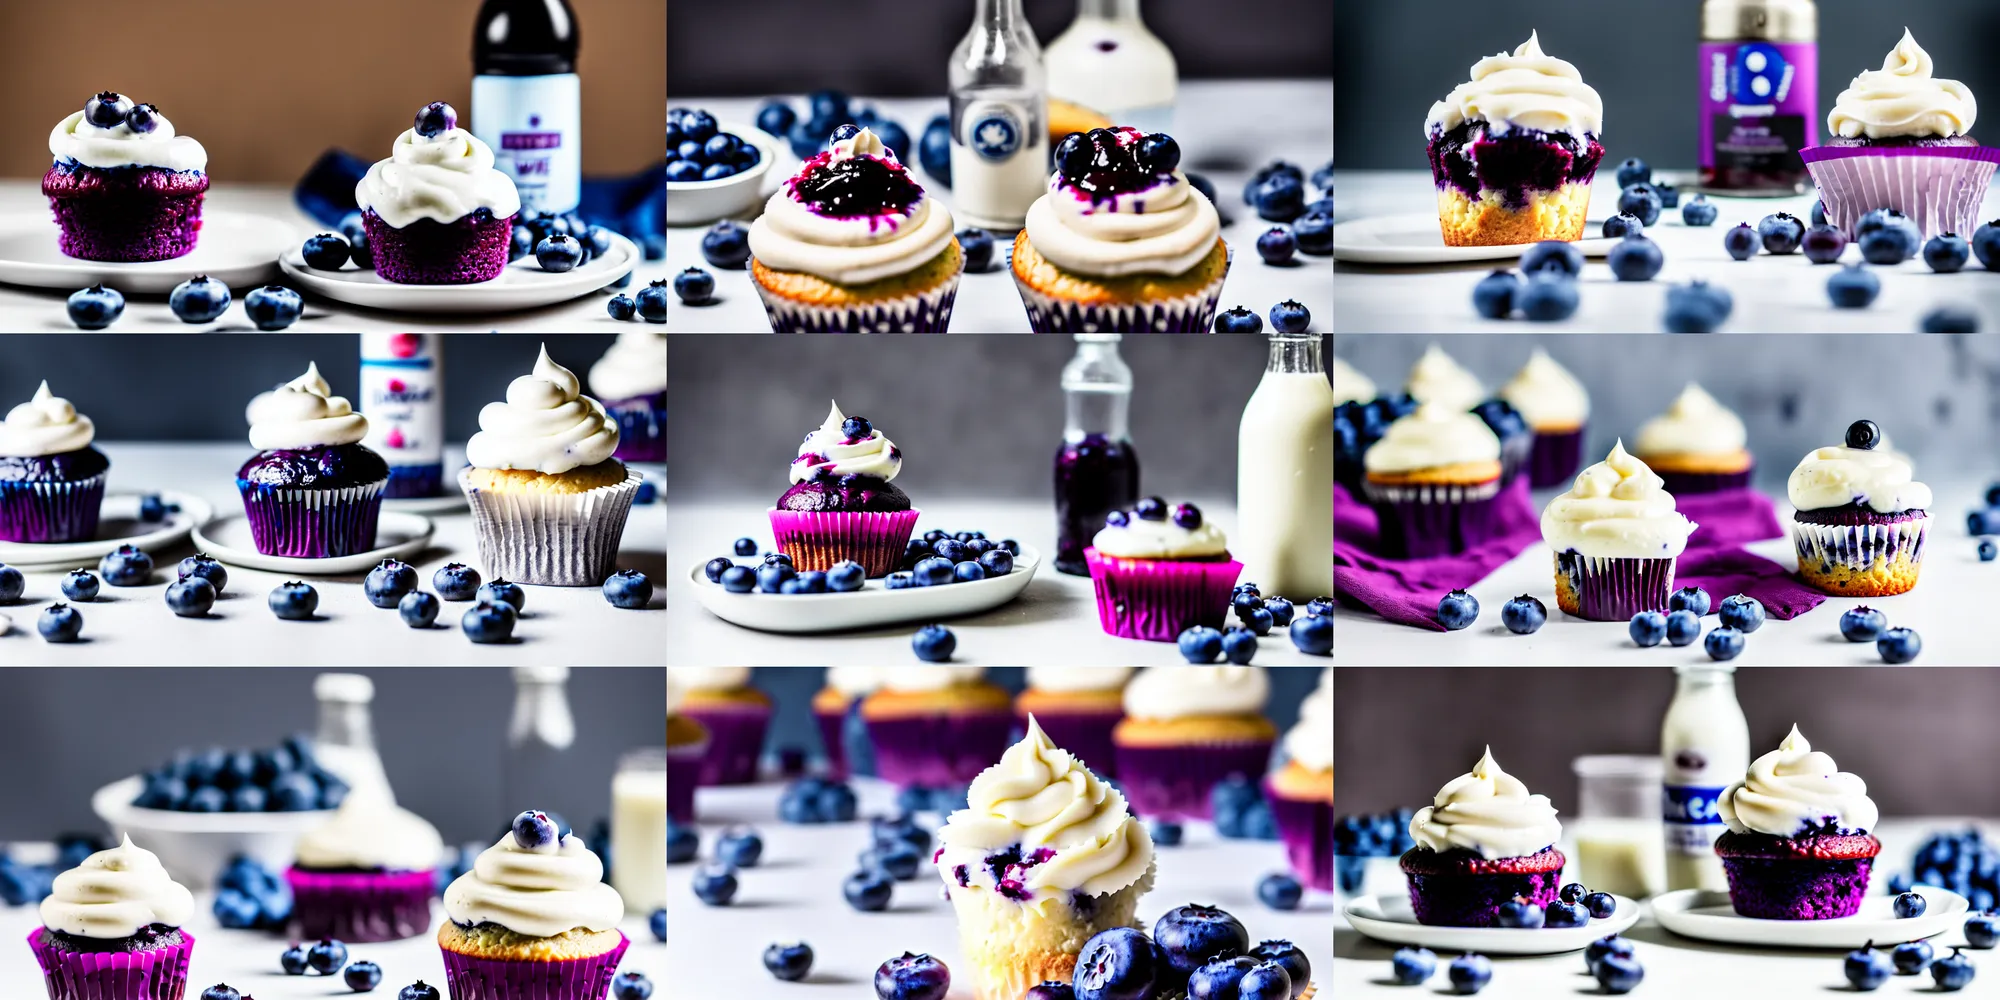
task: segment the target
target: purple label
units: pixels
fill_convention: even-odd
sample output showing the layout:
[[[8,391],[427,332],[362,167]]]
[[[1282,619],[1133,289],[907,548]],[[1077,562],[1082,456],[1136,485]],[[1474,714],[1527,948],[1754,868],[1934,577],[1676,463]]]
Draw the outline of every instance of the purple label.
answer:
[[[1818,144],[1817,43],[1745,41],[1704,43],[1700,46],[1701,132],[1700,165],[1705,169],[1721,168],[1757,172],[1799,168],[1795,165],[1798,150]]]
[[[506,150],[543,150],[560,148],[562,144],[562,135],[558,132],[504,132],[501,138],[502,148]]]

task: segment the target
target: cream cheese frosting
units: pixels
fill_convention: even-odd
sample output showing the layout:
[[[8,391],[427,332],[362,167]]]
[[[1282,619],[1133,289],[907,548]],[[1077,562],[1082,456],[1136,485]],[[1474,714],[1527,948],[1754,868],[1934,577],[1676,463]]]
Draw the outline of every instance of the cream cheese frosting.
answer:
[[[296,864],[305,869],[341,869],[350,868],[393,871],[425,871],[435,869],[443,857],[444,845],[438,830],[424,818],[398,806],[384,789],[369,791],[365,786],[348,795],[330,821],[303,834],[295,847]]]
[[[666,691],[666,715],[671,718],[677,715],[685,699],[686,689],[679,679],[674,671],[670,669],[667,676]]]
[[[1175,170],[1170,179],[1140,191],[1118,193],[1108,199],[1095,198],[1070,184],[1059,171],[1051,173],[1047,193],[1030,205],[1024,222],[1028,238],[1036,251],[1059,268],[1099,278],[1140,274],[1178,275],[1192,270],[1213,250],[1220,233],[1220,217],[1214,205],[1190,184],[1184,173]],[[1112,129],[1121,147],[1137,144],[1144,134],[1128,127]]]
[[[71,935],[95,939],[116,939],[130,937],[155,924],[179,928],[193,916],[194,902],[190,891],[170,877],[155,854],[134,845],[127,834],[119,846],[90,855],[76,867],[55,876],[51,894],[40,903],[40,916],[45,927]]]
[[[94,439],[94,424],[89,417],[79,414],[69,400],[53,395],[45,379],[31,400],[13,407],[0,425],[0,456],[37,457],[77,451],[89,447]]]
[[[589,386],[598,398],[604,400],[628,400],[665,393],[667,386],[668,341],[665,332],[643,331],[627,331],[619,334],[617,340],[591,368],[588,375]]]
[[[1587,391],[1579,380],[1538,346],[1524,365],[1500,390],[1499,396],[1512,406],[1533,429],[1567,431],[1581,427],[1588,418],[1590,407]]]
[[[951,212],[928,195],[921,196],[903,212],[859,217],[836,217],[819,214],[798,196],[797,184],[812,172],[854,157],[872,157],[908,175],[892,153],[872,130],[863,127],[856,136],[833,143],[829,152],[806,161],[799,173],[768,198],[764,212],[751,224],[748,239],[753,257],[772,270],[808,273],[842,285],[862,284],[912,272],[945,251],[955,236]]]
[[[1913,481],[1913,467],[1907,458],[1884,447],[1857,449],[1840,446],[1822,447],[1807,454],[1790,473],[1787,486],[1788,500],[1798,510],[1816,510],[1858,505],[1880,513],[1928,509],[1932,503],[1932,490],[1924,483]]]
[[[670,675],[685,691],[725,691],[738,689],[748,685],[751,677],[751,668],[746,666],[710,666],[706,667],[674,667],[669,670]]]
[[[595,932],[615,929],[626,908],[617,890],[602,881],[604,870],[601,860],[584,845],[582,838],[572,835],[534,849],[521,848],[510,833],[476,857],[472,870],[452,882],[444,892],[444,906],[451,920],[466,927],[489,922],[526,936],[553,937],[580,927]]]
[[[1625,451],[1620,440],[1604,460],[1580,472],[1571,489],[1553,499],[1542,513],[1541,528],[1543,538],[1556,553],[1571,551],[1594,558],[1672,558],[1682,554],[1696,525],[1676,510],[1675,498],[1663,488],[1663,480],[1641,461]]]
[[[1334,759],[1333,736],[1333,672],[1331,667],[1324,669],[1319,684],[1301,705],[1298,723],[1284,737],[1284,749],[1294,762],[1310,770],[1332,770]]]
[[[843,665],[828,668],[825,679],[826,684],[850,700],[870,694],[883,684],[882,667]]]
[[[1136,668],[1123,666],[1074,666],[1058,667],[1043,666],[1026,668],[1029,688],[1053,693],[1121,690],[1131,678]]]
[[[1469,773],[1456,777],[1439,789],[1431,805],[1416,812],[1408,828],[1416,845],[1437,852],[1469,849],[1488,859],[1531,856],[1558,843],[1562,834],[1555,807],[1545,795],[1530,794],[1523,782],[1502,770],[1488,747]]]
[[[1753,760],[1743,779],[1728,786],[1717,801],[1719,815],[1730,830],[1740,834],[1757,833],[1789,838],[1817,832],[1828,823],[1842,833],[1866,833],[1874,828],[1879,818],[1878,806],[1867,795],[1865,782],[1857,775],[1841,771],[1829,754],[1814,751],[1795,724],[1778,748]]]
[[[1364,374],[1335,355],[1332,366],[1335,404],[1352,401],[1367,402],[1379,395],[1375,383]]]
[[[598,401],[581,395],[579,381],[571,371],[553,362],[543,346],[531,374],[515,378],[509,385],[504,402],[489,403],[479,411],[480,430],[466,443],[467,462],[480,469],[528,470],[554,475],[610,460],[618,444],[618,426]]]
[[[835,476],[859,475],[877,478],[886,481],[894,479],[900,471],[902,460],[900,449],[877,429],[872,428],[867,436],[857,439],[849,439],[842,427],[847,418],[835,402],[830,402],[829,415],[820,426],[805,437],[789,470],[790,480],[795,483],[812,480],[823,472]]]
[[[1465,463],[1497,461],[1500,455],[1500,443],[1493,431],[1477,416],[1464,409],[1446,403],[1422,403],[1412,412],[1390,423],[1380,440],[1368,449],[1362,458],[1366,471],[1373,473],[1395,473]]]
[[[1132,513],[1127,513],[1125,524],[1107,524],[1094,535],[1091,544],[1101,555],[1114,558],[1139,559],[1187,559],[1219,556],[1227,554],[1227,538],[1220,528],[1204,517],[1194,528],[1185,528],[1175,523],[1170,516],[1157,520],[1143,519]]]
[[[106,169],[129,167],[155,167],[178,172],[202,171],[208,159],[204,147],[194,138],[177,134],[171,121],[154,110],[154,130],[136,134],[123,122],[107,130],[86,121],[84,111],[74,112],[60,122],[50,133],[49,150],[57,162],[72,161],[87,167]]]
[[[1169,720],[1201,716],[1254,715],[1262,712],[1269,697],[1269,678],[1263,667],[1228,665],[1191,665],[1185,666],[1145,668],[1125,687],[1124,708],[1128,716],[1147,720]]]
[[[1690,381],[1662,414],[1647,421],[1641,426],[1636,439],[1635,453],[1643,456],[1732,454],[1745,448],[1747,432],[1743,421],[1695,383]]]
[[[1540,45],[1537,31],[1510,55],[1504,52],[1478,60],[1471,69],[1470,80],[1453,89],[1445,99],[1433,105],[1426,122],[1426,135],[1450,131],[1466,121],[1485,121],[1495,130],[1505,131],[1515,127],[1570,134],[1580,141],[1587,135],[1601,135],[1603,126],[1603,101],[1596,91],[1582,81],[1581,74],[1572,63],[1546,55]]]
[[[1438,403],[1452,409],[1470,410],[1486,398],[1486,390],[1475,375],[1461,366],[1434,342],[1428,346],[1411,369],[1405,384],[1405,392],[1419,403]]]
[[[522,205],[513,179],[495,168],[495,155],[487,144],[465,129],[451,128],[434,137],[424,137],[413,128],[405,130],[396,140],[389,158],[374,163],[355,189],[359,209],[374,211],[386,224],[401,230],[424,218],[448,225],[484,207],[498,220],[517,215]]]
[[[939,691],[954,686],[978,683],[984,679],[985,667],[949,665],[907,665],[881,667],[880,688],[898,692],[924,692]]]
[[[346,397],[335,396],[313,362],[309,362],[307,372],[287,384],[254,397],[246,410],[251,445],[259,450],[292,449],[358,444],[366,437],[369,425],[366,417],[354,411]]]
[[[1907,29],[1899,42],[1885,58],[1881,69],[1865,71],[1855,77],[1848,88],[1838,95],[1828,118],[1828,132],[1842,138],[1954,137],[1968,135],[1977,118],[1977,103],[1973,94],[1961,81],[1935,78],[1933,60]]]

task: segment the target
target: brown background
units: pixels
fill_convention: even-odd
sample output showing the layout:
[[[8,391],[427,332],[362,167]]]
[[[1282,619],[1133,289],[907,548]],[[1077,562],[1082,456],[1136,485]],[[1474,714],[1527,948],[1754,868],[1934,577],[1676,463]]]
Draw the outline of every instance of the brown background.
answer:
[[[0,104],[0,176],[39,177],[50,165],[46,138],[53,127],[100,89],[114,89],[139,102],[157,103],[179,132],[203,142],[216,180],[291,184],[325,150],[336,145],[369,159],[381,158],[424,103],[444,99],[469,117],[472,40],[478,0],[0,0],[0,39],[5,39],[10,98]],[[585,172],[597,175],[636,171],[663,158],[666,11],[663,0],[569,0],[580,22]]]

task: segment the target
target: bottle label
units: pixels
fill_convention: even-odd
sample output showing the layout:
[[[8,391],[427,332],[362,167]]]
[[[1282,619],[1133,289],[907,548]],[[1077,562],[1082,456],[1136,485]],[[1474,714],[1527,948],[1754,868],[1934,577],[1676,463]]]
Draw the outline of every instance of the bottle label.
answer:
[[[1662,811],[1667,849],[1673,853],[1692,855],[1707,855],[1712,853],[1714,843],[1725,827],[1717,804],[1727,786],[1679,786],[1667,785],[1662,790]]]
[[[1026,143],[1027,119],[1015,106],[1004,102],[988,101],[968,104],[961,118],[964,130],[964,143],[987,162],[1002,163],[1016,155]]]
[[[444,422],[439,363],[433,334],[362,334],[361,369],[361,411],[370,421],[365,445],[381,454],[391,469],[391,479],[384,495],[391,498],[438,495],[442,478]]]
[[[1700,47],[1702,99],[1700,121],[1700,166],[1706,171],[1748,178],[1782,178],[1804,174],[1798,150],[1819,144],[1818,65],[1816,42],[1747,41],[1703,43]]]
[[[581,161],[580,124],[580,79],[575,73],[543,76],[474,76],[472,95],[472,132],[495,151],[495,166],[514,180],[525,211],[569,212],[580,203]]]

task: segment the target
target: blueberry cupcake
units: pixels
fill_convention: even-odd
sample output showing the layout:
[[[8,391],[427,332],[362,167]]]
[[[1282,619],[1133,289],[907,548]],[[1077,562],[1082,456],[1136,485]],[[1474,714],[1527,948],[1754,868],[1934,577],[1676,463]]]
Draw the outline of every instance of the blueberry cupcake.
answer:
[[[880,685],[862,700],[859,713],[865,727],[879,777],[902,788],[955,789],[964,786],[999,757],[1006,748],[1014,723],[1009,693],[984,678],[984,668],[956,666],[881,667]]]
[[[685,692],[674,671],[668,671],[667,683],[666,722],[668,816],[672,822],[684,824],[693,822],[695,816],[694,801],[702,764],[707,751],[710,737],[706,727],[679,712]]]
[[[1071,982],[1083,946],[1103,930],[1138,926],[1137,903],[1154,885],[1153,841],[1120,792],[1088,769],[1086,763],[1056,744],[1031,717],[1024,737],[972,780],[965,808],[951,814],[939,832],[933,860],[955,912],[967,965],[960,970],[976,1000],[1018,1000],[1043,982]]]
[[[1288,763],[1267,776],[1264,791],[1292,868],[1304,885],[1328,892],[1333,892],[1333,669],[1324,669],[1320,684],[1300,705],[1298,722],[1285,736],[1282,745]]]
[[[666,453],[667,338],[665,332],[631,331],[620,334],[610,349],[589,369],[588,385],[619,425],[619,441],[614,457],[627,462],[665,462]]]
[[[1696,495],[1748,487],[1754,472],[1754,458],[1747,448],[1747,433],[1743,420],[1691,381],[1662,414],[1641,425],[1633,452],[1663,479],[1664,488],[1676,495]]]
[[[625,912],[624,900],[604,879],[604,864],[584,844],[582,838],[560,828],[546,813],[531,811],[517,816],[509,833],[477,857],[472,868],[445,888],[443,903],[448,918],[436,936],[443,955],[450,996],[466,1000],[605,1000],[629,940],[617,927]]]
[[[1819,448],[1805,456],[1789,475],[1787,493],[1794,510],[1792,525],[1801,579],[1827,594],[1852,597],[1878,597],[1904,593],[1916,586],[1923,555],[1933,491],[1925,484],[1914,480],[1910,460],[1890,450],[1881,431],[1873,421],[1861,420],[1849,426],[1844,445]]]
[[[298,940],[332,939],[368,943],[413,938],[430,929],[430,901],[436,890],[436,871],[445,847],[435,826],[397,805],[386,790],[361,789],[348,794],[331,820],[301,836],[295,848],[295,862],[286,872],[294,903],[288,934]]]
[[[1582,471],[1570,490],[1554,498],[1541,515],[1541,534],[1553,552],[1556,592],[1562,612],[1594,621],[1626,621],[1642,611],[1664,611],[1673,588],[1676,563],[1697,525],[1677,510],[1674,496],[1664,488],[1660,477],[1624,450],[1620,440],[1604,461]]]
[[[1717,811],[1726,827],[1713,848],[1722,861],[1733,909],[1744,917],[1779,920],[1826,920],[1856,914],[1866,893],[1873,860],[1882,847],[1872,832],[1879,814],[1860,776],[1841,771],[1830,755],[1814,751],[1795,725],[1780,746],[1752,762],[1743,780],[1730,784],[1717,799]]]
[[[733,785],[754,783],[773,709],[770,695],[750,685],[751,667],[676,667],[671,670],[680,689],[679,714],[702,725],[709,734],[709,744],[698,778],[700,785]]]
[[[1211,817],[1211,793],[1215,785],[1236,776],[1256,785],[1265,777],[1278,733],[1263,713],[1271,691],[1265,667],[1197,665],[1145,668],[1126,686],[1123,697],[1125,717],[1112,732],[1120,784],[1135,810],[1148,818],[1171,820]]]
[[[891,482],[900,472],[903,454],[865,417],[846,417],[834,402],[823,424],[806,435],[789,470],[791,485],[767,512],[778,551],[791,557],[797,571],[826,571],[843,560],[860,563],[869,577],[883,577],[897,568],[921,511],[913,507],[909,497]]]
[[[1055,168],[1046,194],[1032,202],[1012,250],[1010,266],[1034,332],[1208,332],[1233,253],[1221,237],[1217,208],[1179,172],[1180,148],[1170,136],[1119,127],[1069,134],[1055,149]]]
[[[750,273],[775,332],[947,332],[965,259],[949,210],[932,198],[872,130],[844,124],[833,132],[829,149],[807,160],[769,199],[749,231]]]
[[[1578,379],[1537,346],[1526,363],[1502,388],[1498,396],[1517,412],[1532,432],[1527,464],[1531,487],[1540,489],[1566,482],[1579,471],[1590,406],[1588,393]]]
[[[191,892],[171,878],[154,853],[138,847],[126,835],[120,846],[90,855],[77,866],[56,876],[50,893],[40,904],[41,925],[27,940],[41,967],[49,1000],[177,1000],[184,996],[194,936],[184,928],[195,912]]]
[[[882,680],[881,667],[845,665],[827,668],[824,685],[813,697],[811,708],[827,760],[828,777],[840,780],[855,774],[872,774],[875,769],[864,726],[858,713],[863,699],[880,687]]]
[[[96,534],[109,464],[108,458],[93,446],[95,424],[64,398],[53,396],[45,380],[30,401],[13,407],[0,424],[0,542],[55,543],[91,540]]]
[[[1127,638],[1172,642],[1186,629],[1199,625],[1220,630],[1236,582],[1244,566],[1229,554],[1226,535],[1191,502],[1169,506],[1160,497],[1142,498],[1131,511],[1113,510],[1083,553],[1093,585],[1101,626],[1106,633]]]
[[[355,190],[377,276],[392,283],[432,285],[477,283],[498,277],[508,262],[514,221],[522,206],[512,178],[495,167],[495,154],[483,141],[458,126],[457,112],[449,104],[433,103],[418,111],[414,125],[396,139],[390,157],[372,165]]]
[[[1113,666],[1088,667],[1080,666],[1054,667],[1027,667],[1028,687],[1014,700],[1017,720],[1039,719],[1052,740],[1065,747],[1099,775],[1116,778],[1116,757],[1111,733],[1124,716],[1123,691],[1136,668]]]
[[[102,92],[87,100],[83,110],[69,115],[50,132],[49,147],[54,163],[42,179],[42,192],[49,200],[59,227],[59,247],[65,255],[79,259],[110,262],[162,261],[185,256],[196,247],[201,229],[203,202],[209,185],[206,150],[196,139],[177,134],[173,125],[153,104],[136,104],[118,93]]]
[[[1362,492],[1379,517],[1378,543],[1383,555],[1393,558],[1424,558],[1457,554],[1487,541],[1498,529],[1496,512],[1503,474],[1501,442],[1480,416],[1434,401],[1422,405],[1387,426],[1382,435],[1364,454]]]
[[[236,478],[256,549],[264,555],[304,558],[329,558],[365,552],[374,549],[382,492],[389,478],[389,464],[378,454],[361,443],[368,433],[368,419],[354,411],[346,397],[335,396],[312,362],[304,376],[254,398],[247,409],[250,444],[259,450],[239,468]]]
[[[1470,772],[1453,779],[1441,788],[1430,805],[1416,812],[1408,828],[1415,845],[1398,862],[1405,875],[1414,914],[1420,923],[1434,926],[1495,927],[1501,906],[1517,898],[1545,908],[1555,901],[1566,859],[1556,845],[1563,835],[1556,809],[1545,795],[1531,794],[1519,779],[1503,771],[1487,749]]]
[[[1332,375],[1336,405],[1352,401],[1364,403],[1376,398],[1378,388],[1372,380],[1336,355],[1333,360]]]

